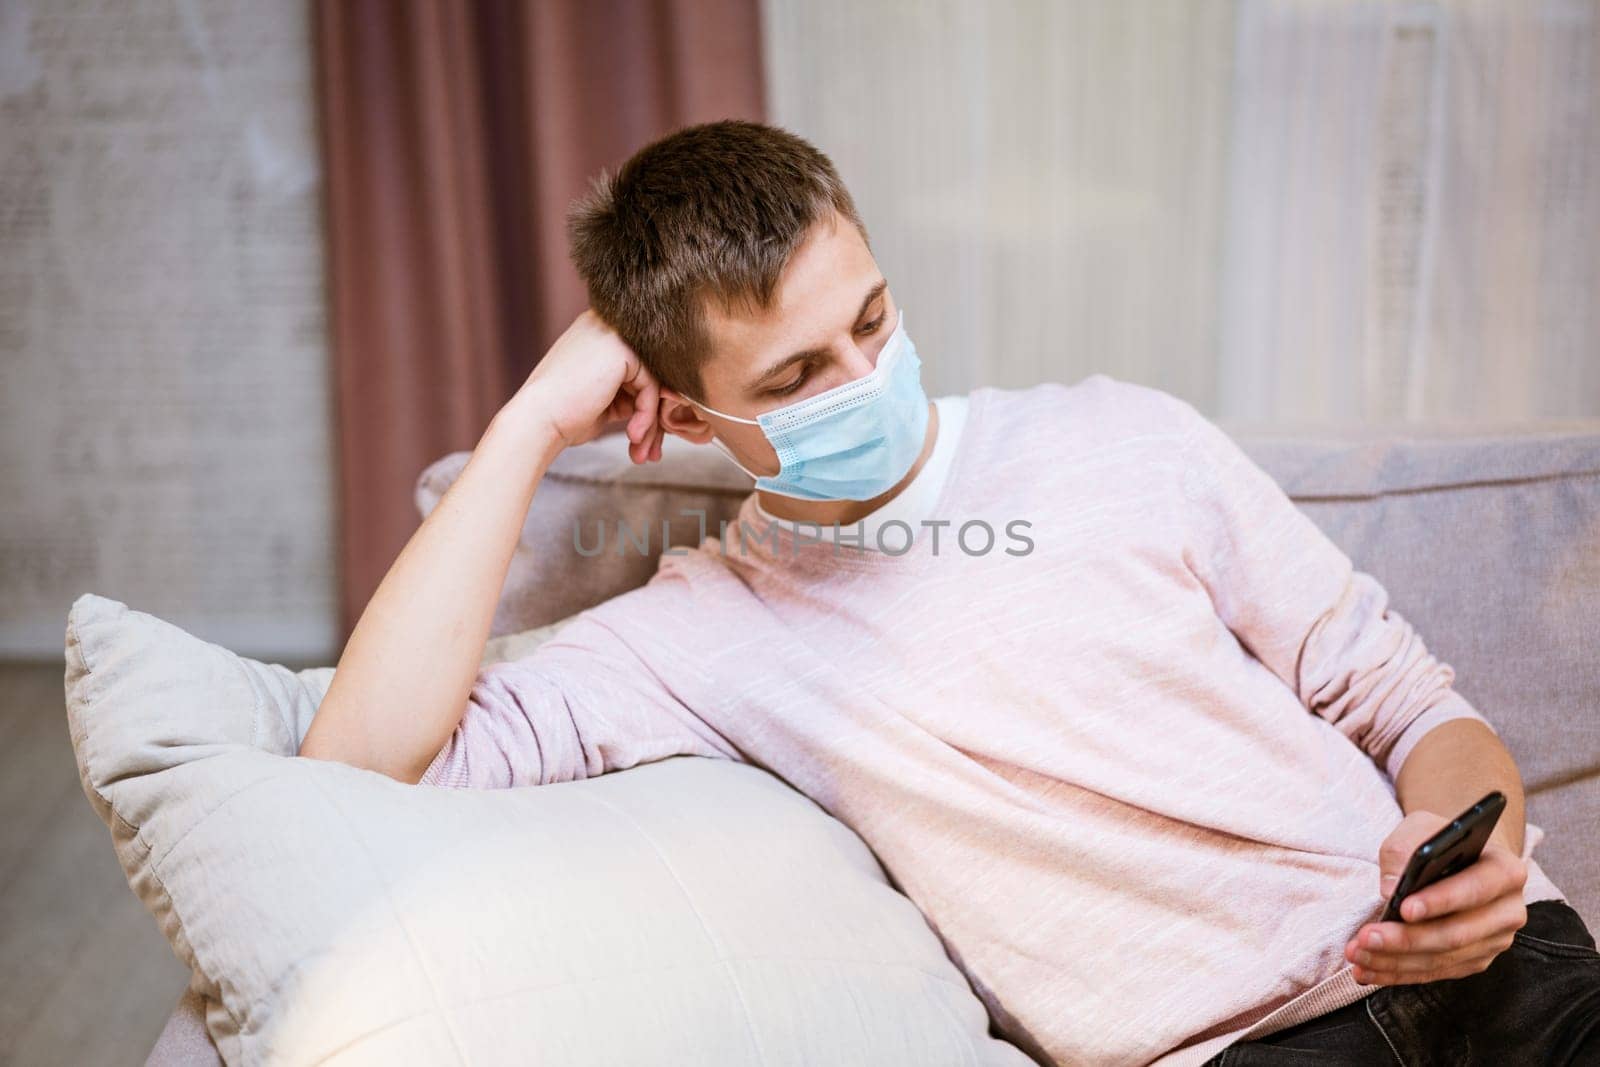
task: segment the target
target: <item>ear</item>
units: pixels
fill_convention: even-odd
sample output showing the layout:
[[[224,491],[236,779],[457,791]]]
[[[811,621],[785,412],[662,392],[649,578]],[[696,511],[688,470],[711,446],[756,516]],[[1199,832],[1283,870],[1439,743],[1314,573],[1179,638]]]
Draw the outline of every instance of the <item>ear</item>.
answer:
[[[667,432],[696,444],[708,444],[713,438],[713,427],[704,418],[700,410],[680,394],[663,386],[660,390],[658,414],[658,422]]]

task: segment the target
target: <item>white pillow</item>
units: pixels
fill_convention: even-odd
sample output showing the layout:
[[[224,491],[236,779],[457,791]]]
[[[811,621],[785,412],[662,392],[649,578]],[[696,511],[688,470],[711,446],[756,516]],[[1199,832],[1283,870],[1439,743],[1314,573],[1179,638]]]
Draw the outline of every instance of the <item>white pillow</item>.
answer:
[[[405,784],[379,773],[295,755],[334,669],[295,670],[242,657],[114,600],[85,593],[71,607],[66,634],[66,697],[71,736],[85,793],[110,830],[126,875],[207,997],[206,1027],[226,1063],[716,1064],[1030,1064],[1020,1049],[989,1035],[987,1013],[915,905],[891,887],[871,851],[854,833],[774,775],[748,764],[683,755],[582,781],[482,792]],[[525,654],[553,629],[501,638],[487,654]]]

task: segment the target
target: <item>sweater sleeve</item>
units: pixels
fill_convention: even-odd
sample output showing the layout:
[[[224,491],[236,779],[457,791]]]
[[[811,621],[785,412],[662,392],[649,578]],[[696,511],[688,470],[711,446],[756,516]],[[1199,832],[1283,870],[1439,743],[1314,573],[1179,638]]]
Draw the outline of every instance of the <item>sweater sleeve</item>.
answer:
[[[659,671],[669,653],[665,644],[648,636],[673,625],[672,619],[684,609],[682,579],[664,580],[660,574],[649,583],[578,614],[526,657],[481,666],[460,721],[423,774],[419,784],[478,789],[544,784],[586,778],[679,754],[748,761],[737,748],[690,708]]]
[[[1309,711],[1321,716],[1366,752],[1393,779],[1422,735],[1448,720],[1470,717],[1494,729],[1453,687],[1454,670],[1431,654],[1411,623],[1388,605],[1388,592],[1371,574],[1355,569],[1350,559],[1227,434],[1183,400],[1167,396],[1182,434],[1180,462],[1181,490],[1190,535],[1184,561],[1207,590],[1219,616],[1249,652],[1286,683]]]

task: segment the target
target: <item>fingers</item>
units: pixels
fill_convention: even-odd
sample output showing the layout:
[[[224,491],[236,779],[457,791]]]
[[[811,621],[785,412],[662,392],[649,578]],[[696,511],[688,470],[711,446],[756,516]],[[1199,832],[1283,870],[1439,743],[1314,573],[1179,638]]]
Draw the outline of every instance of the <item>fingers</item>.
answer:
[[[1378,970],[1399,969],[1400,961],[1424,956],[1457,953],[1470,946],[1505,938],[1526,923],[1526,907],[1519,896],[1507,896],[1477,908],[1421,923],[1378,923],[1367,926],[1347,946],[1347,959]]]
[[[1512,944],[1514,933],[1526,923],[1526,908],[1519,891],[1475,908],[1420,923],[1376,923],[1365,926],[1345,948],[1345,957],[1353,964],[1355,980],[1368,984],[1426,981],[1480,972]]]
[[[601,417],[602,424],[606,425],[615,424],[622,424],[624,429],[632,411],[632,402],[625,392],[619,390]]]
[[[661,445],[665,432],[664,427],[659,417],[659,403],[652,415],[651,429],[646,438],[644,453],[646,462],[653,462],[659,460],[661,455]]]
[[[1513,940],[1511,931],[1496,931],[1493,935],[1469,943],[1448,951],[1397,955],[1374,956],[1369,963],[1355,963],[1356,969],[1378,976],[1415,976],[1432,973],[1477,960],[1487,961],[1509,948]]]
[[[661,431],[658,418],[660,395],[660,387],[653,375],[636,358],[630,361],[633,365],[633,373],[624,383],[624,388],[632,393],[632,412],[628,420],[626,430],[630,442],[629,449],[630,458],[636,463],[644,463],[659,457],[659,442]]]
[[[1498,844],[1490,844],[1475,863],[1463,870],[1408,896],[1401,904],[1401,917],[1410,923],[1431,916],[1439,916],[1467,910],[1522,889],[1527,877],[1526,862]]]
[[[1490,954],[1481,956],[1469,961],[1416,973],[1379,972],[1367,970],[1358,966],[1352,969],[1352,977],[1361,985],[1394,985],[1417,984],[1467,977],[1484,972],[1492,965],[1496,955]]]
[[[1379,850],[1380,896],[1389,896],[1413,853],[1423,843],[1449,821],[1444,817],[1426,811],[1418,811],[1407,814],[1382,843]]]

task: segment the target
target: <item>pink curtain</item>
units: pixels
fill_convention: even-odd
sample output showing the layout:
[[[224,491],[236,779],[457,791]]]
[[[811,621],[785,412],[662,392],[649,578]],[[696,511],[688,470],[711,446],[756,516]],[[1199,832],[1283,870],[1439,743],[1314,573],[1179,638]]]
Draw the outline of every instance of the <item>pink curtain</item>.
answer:
[[[324,159],[339,473],[340,644],[346,640],[376,587],[419,522],[411,494],[419,471],[442,454],[471,448],[494,413],[524,380],[539,357],[588,302],[567,254],[564,226],[566,207],[603,165],[612,170],[640,146],[683,125],[723,118],[765,118],[758,0],[322,0],[315,8],[319,108]]]

